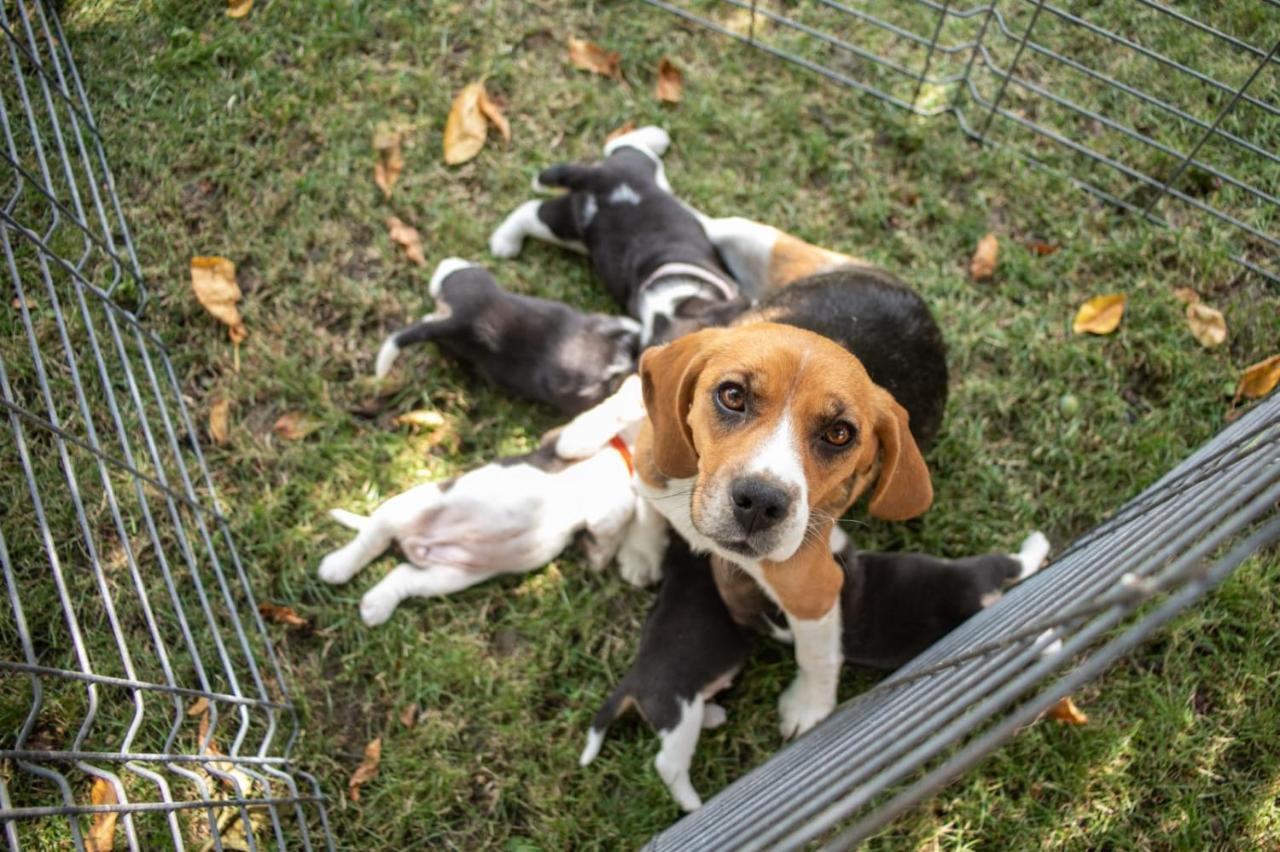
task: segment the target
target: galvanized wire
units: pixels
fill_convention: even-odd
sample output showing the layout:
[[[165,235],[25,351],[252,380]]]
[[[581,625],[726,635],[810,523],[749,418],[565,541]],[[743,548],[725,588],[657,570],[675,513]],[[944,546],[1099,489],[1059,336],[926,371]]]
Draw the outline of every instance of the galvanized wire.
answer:
[[[11,729],[0,732],[0,825],[11,850],[70,843],[83,849],[94,814],[118,813],[117,840],[134,849],[196,845],[220,850],[232,831],[248,848],[331,846],[324,801],[317,780],[287,763],[299,722],[210,478],[177,376],[163,344],[141,318],[148,294],[89,102],[58,19],[49,7],[20,1],[0,6],[1,90],[0,246],[11,291],[0,325],[0,455],[5,487],[0,559],[11,620],[0,624],[0,711]],[[94,781],[109,784],[115,803],[94,802]]]

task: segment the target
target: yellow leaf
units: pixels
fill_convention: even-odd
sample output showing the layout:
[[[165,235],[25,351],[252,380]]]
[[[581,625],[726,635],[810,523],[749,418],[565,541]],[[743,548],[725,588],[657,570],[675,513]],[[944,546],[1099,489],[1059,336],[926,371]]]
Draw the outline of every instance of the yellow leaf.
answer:
[[[404,162],[401,147],[403,134],[399,131],[383,125],[375,133],[373,145],[378,158],[375,164],[374,180],[386,198],[390,199],[394,185],[404,168]]]
[[[1201,301],[1199,294],[1194,289],[1183,287],[1174,289],[1173,294],[1178,300],[1187,304],[1193,304]]]
[[[1280,382],[1280,353],[1257,363],[1245,369],[1241,375],[1237,392],[1237,396],[1243,396],[1250,399],[1256,399],[1264,396],[1271,392]]]
[[[416,722],[419,708],[415,702],[404,706],[399,713],[399,720],[404,727],[409,728],[413,728]]]
[[[421,238],[417,229],[405,223],[397,217],[389,216],[386,221],[390,238],[404,249],[406,255],[411,262],[419,266],[426,266],[427,264],[423,250]]]
[[[113,849],[115,826],[119,814],[112,812],[101,812],[93,815],[91,828],[87,838],[86,848],[92,852],[109,852]],[[112,784],[103,778],[95,777],[91,789],[91,804],[96,805],[113,805],[118,803],[117,795]]]
[[[444,424],[444,419],[438,412],[429,410],[415,410],[393,417],[393,424],[400,426],[409,426],[430,429],[438,428]]]
[[[498,104],[488,94],[482,87],[478,104],[480,110],[485,119],[497,130],[505,143],[511,143],[511,131],[509,123]]]
[[[364,750],[364,758],[352,775],[349,781],[349,793],[351,801],[358,802],[360,798],[360,787],[372,779],[377,775],[381,757],[381,739],[379,736],[367,744]]]
[[[620,77],[620,54],[615,51],[606,51],[595,43],[574,37],[570,37],[568,45],[568,52],[570,61],[576,68],[604,76],[615,78]]]
[[[223,443],[228,439],[230,401],[224,398],[214,402],[210,408],[209,417],[209,433],[215,443]]]
[[[37,309],[38,305],[34,300],[29,297],[21,301],[18,297],[14,297],[11,301],[11,307],[15,310],[19,310],[24,306],[29,312]]]
[[[464,163],[474,158],[484,146],[487,128],[486,121],[479,102],[486,96],[483,84],[478,82],[465,86],[454,99],[446,123],[443,140],[444,157],[446,164],[453,165]]]
[[[236,280],[236,269],[234,263],[226,258],[217,256],[198,256],[192,258],[190,265],[193,289],[198,300],[211,315],[228,327],[230,339],[236,343],[243,341],[248,335],[236,305],[242,295]]]
[[[658,75],[655,90],[655,94],[658,100],[669,103],[679,103],[682,97],[683,85],[682,73],[671,61],[668,57],[664,56],[660,60],[658,68]]]
[[[1221,312],[1201,302],[1194,302],[1187,305],[1185,313],[1188,324],[1192,334],[1201,345],[1207,348],[1215,347],[1225,342],[1227,335],[1227,329],[1224,316]]]
[[[611,131],[606,137],[606,143],[616,138],[632,131],[635,129],[635,122],[629,119],[627,122]]]
[[[307,619],[300,616],[290,607],[271,603],[260,603],[257,608],[262,616],[270,621],[293,627],[306,627],[309,623]]]
[[[974,281],[981,281],[989,279],[993,276],[998,260],[999,244],[998,239],[994,233],[988,233],[979,242],[970,263],[970,274]]]
[[[1070,725],[1082,725],[1088,723],[1088,716],[1075,705],[1070,696],[1066,696],[1058,702],[1045,713],[1045,717]]]
[[[1092,298],[1082,305],[1077,313],[1073,323],[1073,333],[1078,334],[1088,333],[1100,335],[1110,334],[1118,328],[1125,308],[1126,298],[1123,294],[1111,294]]]
[[[301,412],[294,411],[286,413],[277,419],[273,427],[275,432],[282,438],[286,440],[298,440],[313,432],[320,427],[320,423],[307,417]]]
[[[237,19],[245,17],[250,11],[253,5],[254,0],[227,0],[226,5],[226,16]]]
[[[189,717],[198,717],[205,713],[209,706],[209,701],[207,697],[201,697],[191,704],[185,713]]]

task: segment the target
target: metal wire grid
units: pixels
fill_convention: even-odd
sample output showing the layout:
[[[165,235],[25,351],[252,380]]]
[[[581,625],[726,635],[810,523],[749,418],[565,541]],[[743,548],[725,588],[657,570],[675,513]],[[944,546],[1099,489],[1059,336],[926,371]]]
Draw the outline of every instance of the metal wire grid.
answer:
[[[855,5],[834,0],[643,0],[652,5],[924,117],[950,113],[969,138],[1002,147],[1113,204],[1157,224],[1193,230],[1249,269],[1280,283],[1280,93],[1280,2],[1239,3],[1236,14],[1227,15],[1222,4],[1197,3],[1208,23],[1155,0],[1101,5],[1077,13],[1045,0],[996,0],[966,9],[949,0],[863,0]]]
[[[898,672],[846,704],[818,728],[715,796],[701,809],[651,840],[653,850],[720,848],[740,850],[795,848],[825,835],[827,849],[846,849],[869,837],[972,766],[1059,700],[1094,678],[1231,573],[1248,555],[1280,538],[1280,394],[1273,394],[1071,547],[1061,557]],[[1074,661],[1067,674],[1010,711],[1014,704]],[[901,783],[932,762],[934,767],[904,788]],[[1118,629],[1141,610],[1142,616],[1121,633]],[[831,830],[856,820],[833,838]]]
[[[139,318],[148,297],[95,121],[58,19],[49,7],[18,1],[1,5],[0,110],[5,168],[0,168],[0,240],[12,297],[0,310],[0,408],[8,429],[0,429],[0,561],[12,618],[0,620],[0,817],[9,848],[49,848],[70,842],[83,849],[93,816],[108,811],[120,814],[116,837],[135,849],[194,844],[213,849],[332,846],[320,785],[285,760],[300,729],[281,672],[211,483],[177,377],[162,343]],[[109,783],[117,804],[91,804],[94,779]]]

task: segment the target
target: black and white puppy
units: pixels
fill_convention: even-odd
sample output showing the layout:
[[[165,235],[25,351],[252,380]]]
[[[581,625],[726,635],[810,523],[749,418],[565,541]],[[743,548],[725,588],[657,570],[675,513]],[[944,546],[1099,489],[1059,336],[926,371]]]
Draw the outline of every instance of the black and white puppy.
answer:
[[[651,125],[620,136],[604,145],[605,160],[592,164],[559,164],[540,172],[534,183],[535,189],[561,188],[569,191],[552,199],[527,201],[510,214],[490,236],[490,251],[495,257],[508,258],[518,255],[527,236],[589,254],[595,273],[618,302],[642,324],[641,345],[646,346],[679,333],[672,320],[697,318],[718,306],[731,312],[744,310],[749,303],[721,261],[697,214],[672,195],[660,159],[671,141],[663,129]]]
[[[387,337],[376,359],[375,375],[384,378],[404,346],[432,341],[449,357],[465,362],[490,381],[510,394],[551,405],[564,414],[577,414],[609,396],[634,369],[639,350],[639,325],[629,318],[599,314],[587,314],[559,302],[505,292],[486,269],[462,259],[449,258],[438,263],[428,288],[436,309],[417,322]]]

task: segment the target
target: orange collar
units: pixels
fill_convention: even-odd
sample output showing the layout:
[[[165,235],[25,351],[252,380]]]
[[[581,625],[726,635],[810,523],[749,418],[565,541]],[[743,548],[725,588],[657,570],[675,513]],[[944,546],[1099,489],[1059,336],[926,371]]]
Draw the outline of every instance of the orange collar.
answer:
[[[630,450],[620,436],[615,435],[608,443],[620,454],[628,469],[629,474],[634,475],[634,466],[632,456]]]

